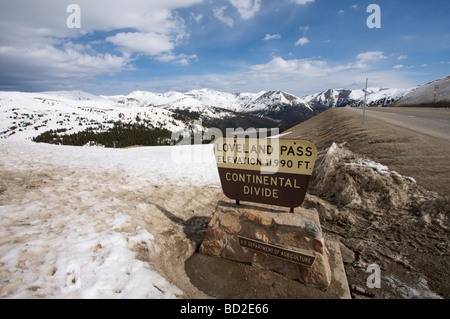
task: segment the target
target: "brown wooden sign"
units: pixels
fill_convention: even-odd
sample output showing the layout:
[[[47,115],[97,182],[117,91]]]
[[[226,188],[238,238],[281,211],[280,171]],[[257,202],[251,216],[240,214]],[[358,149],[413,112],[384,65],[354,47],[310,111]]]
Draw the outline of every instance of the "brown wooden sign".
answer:
[[[308,185],[312,174],[317,156],[317,149],[311,142],[302,140],[260,139],[238,138],[222,138],[215,141],[214,150],[223,190],[226,196],[237,201],[246,201],[294,208],[299,206],[303,203]]]

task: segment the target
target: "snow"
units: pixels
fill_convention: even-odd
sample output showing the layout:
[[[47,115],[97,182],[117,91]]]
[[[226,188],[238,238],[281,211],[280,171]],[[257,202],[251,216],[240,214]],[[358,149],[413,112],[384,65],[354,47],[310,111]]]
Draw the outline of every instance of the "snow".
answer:
[[[345,163],[346,166],[363,167],[367,167],[373,169],[379,173],[380,174],[395,175],[393,176],[401,177],[410,181],[414,183],[418,183],[417,182],[414,178],[406,176],[401,175],[397,172],[396,171],[392,171],[386,166],[372,161],[362,160],[358,161],[360,162],[350,163]]]
[[[183,295],[180,289],[157,272],[152,263],[138,260],[136,249],[152,252],[163,250],[156,245],[156,239],[151,230],[140,224],[135,227],[135,220],[131,213],[141,210],[149,214],[148,204],[139,204],[135,207],[116,194],[120,192],[130,195],[151,185],[205,185],[219,187],[220,183],[211,145],[197,146],[153,147],[126,149],[85,148],[49,145],[9,139],[0,142],[0,172],[11,172],[9,178],[4,179],[7,191],[0,191],[0,298],[177,298]],[[16,189],[8,190],[19,177],[24,179]],[[30,171],[43,176],[38,180],[28,176]]]
[[[0,92],[0,138],[29,139],[49,130],[65,129],[67,134],[76,133],[91,128],[99,130],[106,127],[112,127],[114,122],[120,121],[128,123],[137,123],[139,117],[141,125],[145,119],[154,127],[159,127],[174,131],[186,129],[186,123],[173,118],[174,113],[167,109],[155,107],[142,107],[142,101],[117,98],[97,97],[92,99],[92,96],[75,92],[26,93],[16,92]]]
[[[100,227],[98,219],[93,216],[77,216],[67,215],[52,216],[45,221],[35,220],[32,226],[22,227],[6,230],[10,243],[1,247],[2,256],[0,260],[3,265],[1,270],[9,273],[8,284],[19,280],[22,284],[7,295],[1,295],[2,298],[31,298],[35,297],[58,298],[174,298],[181,293],[176,287],[170,284],[143,262],[136,259],[135,253],[130,250],[132,243],[144,241],[151,247],[153,237],[145,230],[136,235],[117,232],[112,228],[108,228],[108,222],[115,224],[121,221],[121,216],[110,216]],[[37,211],[33,204],[22,211],[23,207],[8,207],[2,210],[2,229],[5,225],[4,217],[8,218],[9,225],[31,217]],[[25,242],[20,244],[11,243],[16,240],[20,241],[23,235],[36,234]],[[24,266],[19,266],[24,256],[26,252],[27,257]],[[164,288],[166,292],[162,293],[155,286]],[[53,228],[61,229],[58,233],[51,232]],[[36,290],[39,294],[35,295]]]
[[[162,94],[140,91],[133,92],[126,96],[117,96],[103,97],[113,102],[120,100],[131,100],[133,105],[146,106],[155,106],[163,108],[170,108],[193,109],[191,108],[204,109],[210,107],[221,108],[232,111],[242,111],[244,105],[266,92],[261,92],[256,94],[250,93],[244,93],[236,94],[221,92],[209,89],[201,89],[199,90],[194,90],[184,93],[174,91],[170,91]]]
[[[414,90],[416,88],[409,88],[405,89],[373,89],[369,90],[370,94],[368,94],[368,98],[367,101],[369,104],[378,101],[387,99],[391,99],[398,100],[409,93],[410,92]]]
[[[414,285],[409,285],[403,282],[393,275],[391,275],[384,278],[387,282],[399,292],[402,298],[407,299],[444,299],[429,289],[428,282],[424,279],[419,277],[418,282]]]
[[[399,106],[409,106],[432,105],[437,103],[439,105],[448,105],[450,102],[450,76],[448,76],[435,81],[434,81],[410,91],[399,104]]]
[[[263,111],[268,109],[273,110],[274,106],[278,107],[281,105],[285,105],[303,107],[313,111],[311,107],[304,100],[297,97],[291,94],[280,91],[271,91],[267,92],[260,92],[259,96],[255,95],[249,99],[246,104],[242,107],[241,112],[248,112]]]
[[[338,100],[343,99],[343,104],[348,104],[353,106],[358,105],[364,102],[366,96],[365,89],[350,90],[340,89],[335,90],[330,90],[323,92],[309,95],[302,98],[307,104],[311,104],[318,103],[328,105],[335,107],[338,105]],[[391,100],[397,101],[415,89],[416,88],[397,89],[377,88],[371,87],[367,89],[367,103],[370,104],[384,104],[382,103],[390,104]],[[338,95],[339,99],[335,99]]]

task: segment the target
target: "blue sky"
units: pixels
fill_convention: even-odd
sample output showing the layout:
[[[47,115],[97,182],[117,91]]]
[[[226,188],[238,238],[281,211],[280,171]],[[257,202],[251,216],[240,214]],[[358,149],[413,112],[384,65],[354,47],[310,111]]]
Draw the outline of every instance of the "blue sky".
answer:
[[[0,90],[36,91],[53,90],[81,90],[97,94],[127,94],[135,90],[162,92],[173,90],[186,92],[192,89],[208,88],[228,92],[257,92],[269,90],[282,90],[300,96],[333,88],[363,88],[367,76],[371,86],[401,88],[424,84],[450,74],[450,0],[372,0],[368,1],[326,0],[134,0],[122,1],[100,0],[2,0],[0,6]],[[380,7],[381,28],[369,28],[366,21],[372,13],[366,10],[371,3]],[[67,19],[74,17],[78,21],[74,11],[67,10],[70,4],[76,4],[80,10],[79,28],[68,28]]]

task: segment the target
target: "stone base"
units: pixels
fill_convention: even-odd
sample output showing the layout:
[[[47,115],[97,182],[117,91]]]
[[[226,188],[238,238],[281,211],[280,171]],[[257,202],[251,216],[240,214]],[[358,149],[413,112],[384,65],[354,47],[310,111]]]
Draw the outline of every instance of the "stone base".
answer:
[[[199,252],[206,255],[225,258],[231,260],[248,264],[277,272],[291,279],[299,281],[307,285],[326,289],[331,284],[331,272],[328,257],[328,252],[323,238],[318,214],[316,210],[308,210],[301,208],[296,208],[292,214],[288,208],[243,202],[238,207],[233,200],[225,198],[219,202]],[[250,239],[251,245],[245,244],[246,239]]]

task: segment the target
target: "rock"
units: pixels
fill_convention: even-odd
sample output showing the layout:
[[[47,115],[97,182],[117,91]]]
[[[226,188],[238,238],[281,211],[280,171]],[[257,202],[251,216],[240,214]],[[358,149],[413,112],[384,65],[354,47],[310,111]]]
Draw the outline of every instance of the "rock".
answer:
[[[342,258],[344,263],[347,264],[351,264],[356,260],[355,253],[344,245],[344,244],[341,243],[339,244]]]
[[[242,203],[238,207],[233,200],[225,198],[219,202],[200,249],[201,254],[225,258],[233,261],[252,264],[254,266],[277,272],[293,280],[297,280],[309,286],[327,288],[331,282],[331,270],[329,264],[328,257],[317,211],[313,209],[296,208],[292,214],[289,209],[270,205]]]
[[[240,221],[240,216],[236,214],[222,214],[221,217],[220,223],[221,227],[226,233],[233,234],[239,233],[242,229]]]
[[[252,209],[245,212],[244,216],[249,220],[260,224],[268,226],[271,225],[272,221],[272,219],[266,212],[262,211],[257,211]]]
[[[224,243],[220,241],[210,240],[204,240],[200,248],[200,253],[211,256],[217,256],[215,257],[221,256],[224,249]]]

